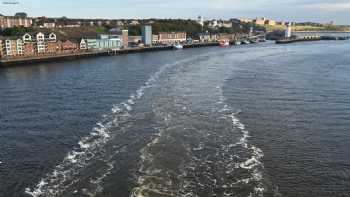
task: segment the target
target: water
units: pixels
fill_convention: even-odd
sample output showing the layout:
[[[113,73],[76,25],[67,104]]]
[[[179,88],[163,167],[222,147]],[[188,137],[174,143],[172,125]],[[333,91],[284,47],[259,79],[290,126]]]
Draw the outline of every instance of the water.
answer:
[[[221,48],[217,47],[148,53],[26,66],[0,69],[0,196],[9,197],[73,196],[133,197],[150,196],[154,197],[173,196],[180,197],[205,196],[309,196],[350,196],[350,157],[349,145],[350,135],[347,129],[350,125],[349,56],[350,42],[328,42],[302,43],[280,46],[269,43],[256,45]]]

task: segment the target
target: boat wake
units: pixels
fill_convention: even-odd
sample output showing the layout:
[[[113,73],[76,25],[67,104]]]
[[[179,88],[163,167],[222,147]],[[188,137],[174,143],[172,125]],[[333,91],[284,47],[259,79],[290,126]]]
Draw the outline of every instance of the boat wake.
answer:
[[[53,171],[45,176],[33,189],[29,188],[25,188],[25,193],[33,197],[66,196],[65,192],[71,194],[77,194],[87,196],[94,196],[103,190],[101,183],[111,173],[115,167],[115,157],[121,153],[126,152],[127,147],[132,145],[132,143],[127,143],[124,145],[113,145],[111,141],[117,137],[121,137],[127,133],[132,121],[133,106],[142,98],[146,90],[157,85],[158,78],[169,68],[197,58],[199,57],[193,57],[164,65],[146,81],[144,85],[142,86],[124,102],[113,106],[111,110],[108,114],[103,115],[103,119],[97,123],[88,136],[84,137],[78,142],[78,146],[68,153],[61,163],[54,167]],[[96,168],[99,170],[90,171]],[[89,179],[87,184],[85,179]]]
[[[211,59],[209,63],[199,63],[197,68],[195,64],[177,67],[172,73],[178,77],[172,81],[167,80],[163,85],[162,95],[153,100],[153,112],[156,116],[158,133],[149,144],[141,150],[141,158],[140,167],[137,176],[137,186],[132,190],[131,197],[151,197],[155,196],[164,197],[172,196],[185,197],[235,196],[242,197],[262,197],[265,190],[263,179],[263,152],[249,142],[250,135],[245,126],[237,117],[241,110],[234,111],[226,104],[223,94],[223,80],[228,76],[226,67],[212,69],[216,62]],[[209,69],[213,76],[207,74]],[[191,72],[185,71],[191,68]]]

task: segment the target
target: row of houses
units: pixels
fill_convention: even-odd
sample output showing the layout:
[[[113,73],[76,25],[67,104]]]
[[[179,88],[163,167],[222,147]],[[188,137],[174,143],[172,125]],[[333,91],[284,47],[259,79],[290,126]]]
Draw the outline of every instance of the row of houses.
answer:
[[[21,36],[17,37],[9,37],[0,39],[0,57],[12,57],[27,56],[31,56],[47,54],[52,54],[66,52],[70,52],[78,50],[85,50],[87,49],[86,43],[83,39],[79,42],[71,40],[57,40],[57,37],[55,33],[44,33],[40,32],[38,33],[27,33]]]
[[[0,38],[0,58],[15,58],[36,56],[43,55],[52,55],[66,53],[79,53],[88,50],[92,51],[105,50],[111,50],[124,48],[128,48],[129,46],[138,45],[145,39],[140,36],[128,36],[128,30],[122,30],[121,34],[104,34],[100,35],[96,38],[82,38],[78,40],[72,39],[60,40],[55,33],[44,33],[40,32],[36,33],[26,33],[23,35],[16,37],[6,37]],[[152,44],[170,44],[187,42],[186,32],[162,32],[157,35],[150,34],[147,37],[151,36]]]

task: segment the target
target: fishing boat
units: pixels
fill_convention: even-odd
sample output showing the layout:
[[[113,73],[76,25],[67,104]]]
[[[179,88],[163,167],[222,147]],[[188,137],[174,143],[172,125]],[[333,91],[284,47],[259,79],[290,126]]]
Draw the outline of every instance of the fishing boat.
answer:
[[[225,40],[224,41],[220,41],[220,46],[222,47],[226,47],[230,45],[229,41]]]

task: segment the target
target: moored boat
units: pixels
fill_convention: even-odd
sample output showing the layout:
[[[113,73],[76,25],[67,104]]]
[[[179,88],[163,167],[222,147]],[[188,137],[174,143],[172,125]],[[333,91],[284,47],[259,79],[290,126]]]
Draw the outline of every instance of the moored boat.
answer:
[[[230,45],[229,41],[225,40],[224,41],[220,41],[220,46],[222,47],[226,47]]]
[[[173,45],[173,48],[177,50],[182,49],[183,49],[183,45],[182,45],[178,43],[177,43]]]

